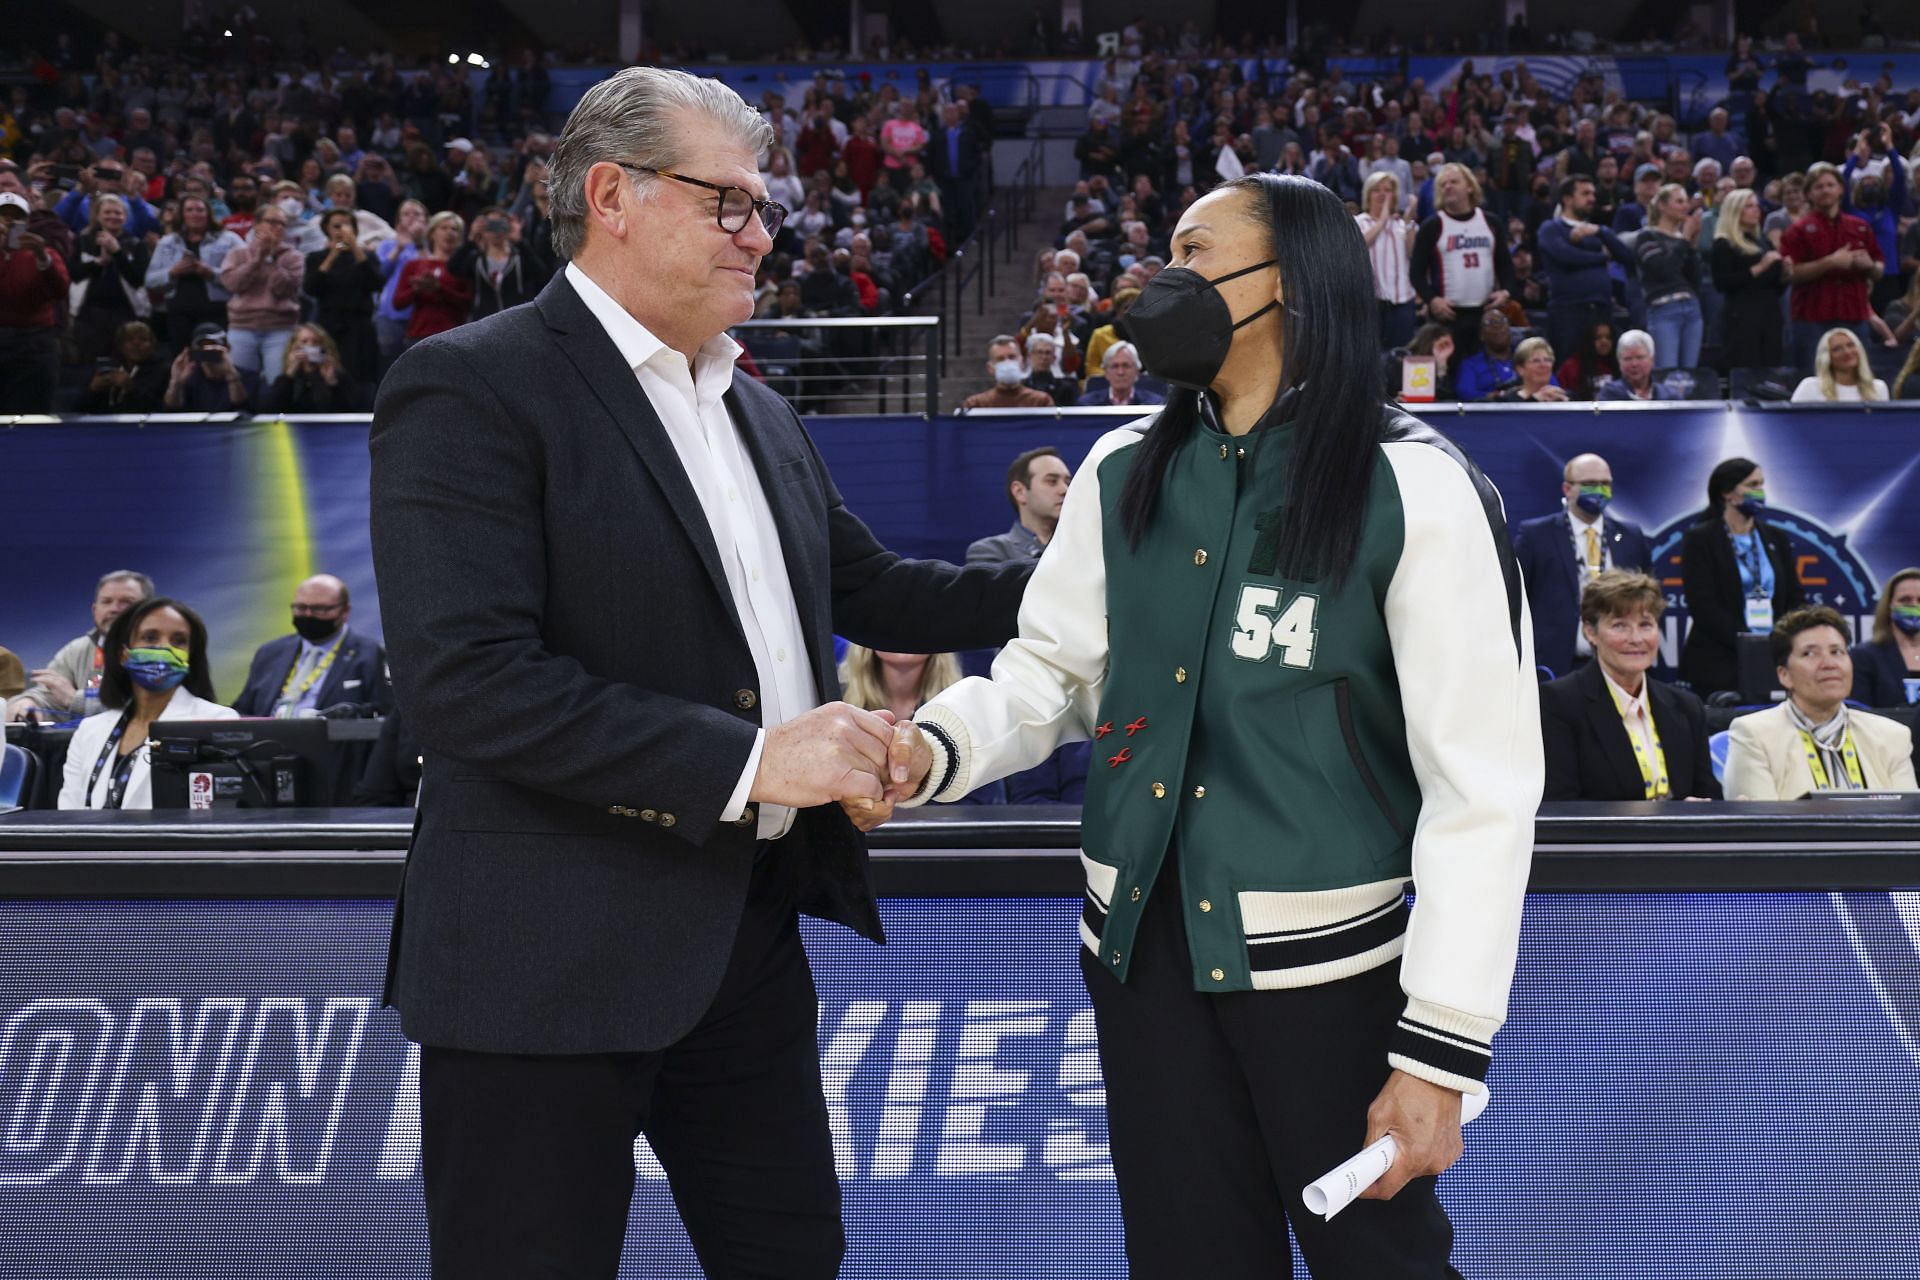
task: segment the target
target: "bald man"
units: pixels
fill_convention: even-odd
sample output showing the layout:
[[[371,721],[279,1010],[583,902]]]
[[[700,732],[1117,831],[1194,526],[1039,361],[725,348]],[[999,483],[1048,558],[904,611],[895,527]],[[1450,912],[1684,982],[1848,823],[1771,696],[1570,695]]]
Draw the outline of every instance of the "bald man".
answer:
[[[1580,627],[1579,604],[1586,582],[1603,569],[1648,570],[1650,543],[1643,530],[1611,513],[1612,473],[1606,459],[1588,452],[1570,459],[1563,469],[1561,510],[1517,525],[1515,537],[1516,556],[1525,581],[1534,630],[1536,662],[1552,671],[1556,677],[1568,675],[1591,658],[1591,650]]]
[[[232,704],[243,716],[286,717],[323,713],[330,709],[351,706],[366,714],[385,714],[393,706],[385,650],[375,637],[355,632],[348,624],[352,609],[347,584],[336,576],[320,573],[301,583],[293,595],[292,622],[295,633],[268,642],[255,653],[244,692]]]

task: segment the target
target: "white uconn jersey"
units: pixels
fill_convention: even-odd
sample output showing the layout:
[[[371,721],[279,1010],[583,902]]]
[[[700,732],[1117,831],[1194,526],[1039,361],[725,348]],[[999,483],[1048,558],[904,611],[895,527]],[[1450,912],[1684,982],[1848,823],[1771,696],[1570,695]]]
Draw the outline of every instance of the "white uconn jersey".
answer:
[[[1494,232],[1483,211],[1476,207],[1466,219],[1456,219],[1440,210],[1440,236],[1436,247],[1441,273],[1441,294],[1451,303],[1467,306],[1482,306],[1496,287],[1494,261],[1495,245]]]

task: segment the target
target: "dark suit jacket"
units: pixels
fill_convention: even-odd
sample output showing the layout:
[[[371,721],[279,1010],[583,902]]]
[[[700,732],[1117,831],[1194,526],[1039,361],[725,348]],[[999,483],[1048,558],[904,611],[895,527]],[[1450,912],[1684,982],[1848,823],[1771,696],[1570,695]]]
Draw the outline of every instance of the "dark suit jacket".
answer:
[[[478,1051],[548,1054],[655,1050],[681,1037],[709,1006],[726,964],[756,854],[755,807],[733,825],[719,819],[749,757],[760,722],[758,680],[709,525],[665,429],[617,347],[561,272],[535,301],[427,340],[404,354],[381,385],[372,428],[371,532],[399,705],[424,756],[419,814],[394,925],[387,992],[412,1040]],[[893,556],[845,506],[799,418],[781,397],[741,374],[725,398],[772,508],[820,696],[836,695],[833,633],[882,650],[936,652],[997,645],[1013,635],[1029,565],[960,568]],[[881,938],[862,837],[836,805],[801,812],[791,833],[770,849],[802,909]]]
[[[1545,800],[1644,801],[1645,789],[1628,733],[1605,685],[1602,668],[1594,661],[1578,672],[1542,685],[1539,691],[1546,767]],[[1721,788],[1713,773],[1703,703],[1689,692],[1650,679],[1646,680],[1655,725],[1666,761],[1673,800],[1695,797],[1722,799]]]
[[[1573,671],[1580,620],[1581,576],[1572,541],[1571,516],[1564,510],[1519,524],[1515,537],[1515,552],[1525,583],[1533,624],[1535,661],[1560,676]],[[1616,569],[1647,570],[1650,544],[1644,532],[1634,525],[1608,515],[1604,524],[1604,542]]]
[[[353,630],[351,624],[334,661],[319,686],[315,707],[321,709],[343,704],[369,704],[384,713],[394,705],[385,650],[376,639]],[[298,661],[301,641],[297,634],[290,634],[264,644],[254,656],[243,692],[231,705],[243,716],[270,716],[286,680]]]
[[[1896,641],[1883,644],[1862,643],[1851,648],[1854,677],[1851,698],[1870,708],[1908,707],[1905,680],[1910,676]]]
[[[1732,543],[1723,520],[1717,519],[1694,525],[1683,537],[1681,552],[1684,596],[1692,624],[1683,649],[1679,674],[1703,700],[1713,692],[1738,688],[1735,637],[1746,630],[1744,597]],[[1785,532],[1757,523],[1774,572],[1773,616],[1776,620],[1805,602]]]

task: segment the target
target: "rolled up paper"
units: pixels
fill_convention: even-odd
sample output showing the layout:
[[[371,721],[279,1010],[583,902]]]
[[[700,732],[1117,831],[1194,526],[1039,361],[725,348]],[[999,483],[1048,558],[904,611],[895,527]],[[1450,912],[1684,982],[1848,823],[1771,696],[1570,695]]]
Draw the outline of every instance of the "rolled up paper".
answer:
[[[1397,1144],[1389,1133],[1303,1189],[1302,1197],[1309,1211],[1329,1221],[1387,1173],[1397,1156]],[[1461,1121],[1463,1125],[1478,1117],[1485,1110],[1491,1094],[1483,1088],[1478,1092],[1462,1094]]]

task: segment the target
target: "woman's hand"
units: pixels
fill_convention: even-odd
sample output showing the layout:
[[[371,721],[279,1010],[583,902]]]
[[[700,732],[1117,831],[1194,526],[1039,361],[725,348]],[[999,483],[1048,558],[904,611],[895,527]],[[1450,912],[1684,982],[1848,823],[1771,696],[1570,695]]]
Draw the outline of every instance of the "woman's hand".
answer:
[[[1532,393],[1532,399],[1539,402],[1563,402],[1569,398],[1565,390],[1549,383]]]
[[[181,386],[190,374],[192,366],[191,349],[182,349],[172,361],[170,369],[170,385],[176,387]]]

